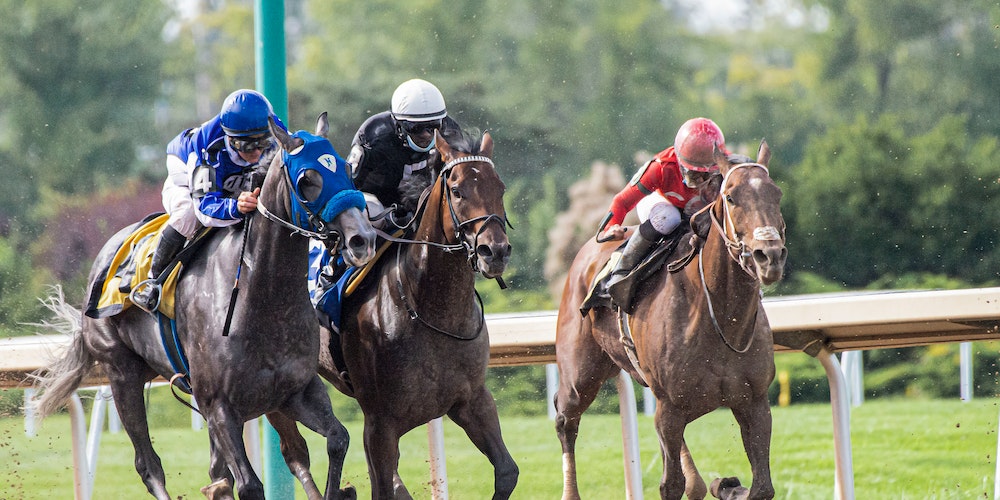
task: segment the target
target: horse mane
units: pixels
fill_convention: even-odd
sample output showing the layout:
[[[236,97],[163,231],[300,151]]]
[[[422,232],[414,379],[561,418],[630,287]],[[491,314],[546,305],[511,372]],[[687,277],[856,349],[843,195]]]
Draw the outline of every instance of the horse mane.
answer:
[[[400,195],[400,206],[408,212],[415,212],[419,201],[424,192],[430,188],[441,169],[444,165],[439,154],[435,148],[428,158],[428,168],[422,170],[419,175],[413,175],[401,182],[398,188]],[[478,128],[464,129],[455,122],[455,126],[450,127],[446,126],[441,129],[441,133],[447,143],[455,150],[468,154],[477,154],[481,147],[481,134]]]

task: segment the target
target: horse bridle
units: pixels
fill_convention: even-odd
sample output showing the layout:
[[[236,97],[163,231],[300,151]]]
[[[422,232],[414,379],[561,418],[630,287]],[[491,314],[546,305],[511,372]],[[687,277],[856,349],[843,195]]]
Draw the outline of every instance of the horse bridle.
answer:
[[[438,175],[441,181],[450,214],[454,227],[454,237],[461,243],[450,245],[427,241],[410,240],[392,237],[377,230],[381,236],[398,243],[423,244],[440,248],[448,252],[464,248],[467,254],[467,258],[474,272],[479,272],[475,249],[478,245],[478,239],[489,222],[494,220],[500,223],[502,229],[506,235],[506,228],[509,223],[506,218],[496,214],[488,214],[460,221],[454,207],[451,192],[447,185],[447,179],[453,167],[459,164],[469,162],[484,162],[495,168],[491,157],[473,155],[453,159],[444,165]],[[404,304],[411,319],[419,321],[428,328],[441,334],[460,340],[473,340],[479,337],[485,323],[485,311],[481,297],[477,290],[475,293],[479,304],[480,318],[474,336],[466,337],[445,330],[430,323],[425,318],[421,317],[405,292],[401,278],[397,277],[397,290]],[[480,221],[484,221],[476,233],[471,246],[462,235],[463,229],[468,225]],[[401,269],[401,246],[397,246],[397,269]],[[418,214],[426,207],[427,198],[423,198],[417,210]],[[507,288],[501,277],[495,277],[501,288]]]
[[[726,245],[729,254],[746,273],[756,280],[757,276],[750,265],[751,255],[744,242],[735,240],[736,236],[735,224],[732,218],[732,208],[730,199],[724,193],[728,181],[732,173],[741,168],[758,167],[762,169],[769,175],[768,167],[758,163],[742,163],[732,166],[723,178],[717,203],[721,200],[725,227],[717,218],[713,210],[708,210],[710,218]],[[753,236],[755,240],[780,240],[780,233],[772,226],[754,228]]]
[[[332,244],[326,246],[339,250],[343,237],[341,233],[335,229],[329,228],[319,215],[312,211],[302,202],[294,188],[287,166],[283,162],[282,166],[284,183],[288,188],[292,203],[297,203],[308,215],[308,219],[311,225],[316,228],[316,231],[304,228],[282,218],[276,214],[268,210],[262,202],[258,200],[257,210],[267,219],[289,230],[293,234],[324,241],[331,240]]]
[[[736,169],[750,167],[760,167],[769,175],[768,167],[758,163],[742,163],[731,167],[723,178],[719,196],[714,203],[722,203],[725,226],[717,219],[711,204],[705,207],[713,224],[726,245],[728,255],[755,281],[759,280],[756,273],[750,268],[751,255],[743,241],[735,241],[735,224],[732,219],[730,199],[724,193],[729,177]],[[746,353],[753,343],[753,336],[751,336],[746,346],[739,348],[734,347],[725,336],[717,319],[705,278],[702,254],[698,254],[698,270],[704,296],[705,296],[710,318],[715,329],[726,346],[738,354]],[[772,226],[754,228],[754,239],[763,240],[771,240],[780,239],[780,233]],[[729,235],[730,230],[734,236]]]
[[[500,223],[502,231],[506,234],[506,229],[509,224],[506,214],[502,216],[497,214],[488,214],[468,219],[464,221],[459,221],[453,202],[451,191],[447,185],[447,178],[452,168],[461,163],[474,162],[484,162],[495,168],[494,164],[491,158],[484,156],[473,155],[453,159],[445,164],[439,175],[442,181],[446,199],[454,227],[454,236],[466,250],[469,262],[475,272],[479,272],[476,250],[478,246],[478,240],[489,222],[494,221]],[[475,234],[472,245],[461,235],[466,226],[476,223],[483,220],[483,223]]]

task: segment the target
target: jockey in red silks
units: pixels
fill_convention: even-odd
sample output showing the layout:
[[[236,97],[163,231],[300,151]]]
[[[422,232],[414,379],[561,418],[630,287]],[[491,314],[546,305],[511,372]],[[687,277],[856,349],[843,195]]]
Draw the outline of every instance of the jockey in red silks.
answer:
[[[715,146],[728,155],[722,130],[711,120],[706,118],[693,118],[682,124],[675,138],[674,145],[662,151],[640,168],[625,188],[614,197],[609,212],[597,230],[601,239],[623,239],[626,231],[620,224],[631,210],[636,209],[640,222],[639,228],[626,245],[608,283],[609,287],[626,276],[648,253],[655,243],[678,227],[682,219],[682,214],[689,216],[705,205],[699,194],[699,188],[719,171],[714,159]]]

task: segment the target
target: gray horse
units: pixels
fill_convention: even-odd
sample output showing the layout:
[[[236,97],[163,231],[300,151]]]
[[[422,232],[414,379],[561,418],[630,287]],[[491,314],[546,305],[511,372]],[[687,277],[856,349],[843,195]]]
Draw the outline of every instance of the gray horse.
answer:
[[[375,233],[356,202],[345,204],[345,199],[357,195],[344,164],[324,137],[329,128],[325,112],[318,121],[316,136],[303,131],[290,135],[271,121],[271,130],[281,147],[267,168],[259,199],[261,215],[254,215],[246,225],[216,231],[185,267],[175,295],[177,336],[188,360],[190,388],[208,425],[211,445],[210,477],[213,483],[201,491],[211,498],[232,498],[233,479],[240,499],[263,498],[263,487],[247,457],[242,436],[243,423],[266,413],[280,413],[327,437],[328,467],[327,498],[355,498],[354,487],[338,489],[350,436],[333,414],[327,390],[316,372],[320,344],[319,329],[310,306],[306,284],[308,235],[338,242],[347,261],[361,266],[374,256]],[[170,379],[175,373],[161,343],[157,319],[135,307],[102,319],[89,318],[63,302],[61,293],[48,301],[58,320],[73,337],[68,353],[38,374],[42,393],[35,403],[41,416],[57,410],[99,361],[110,383],[119,414],[135,450],[135,467],[150,493],[158,499],[169,500],[162,464],[151,444],[143,398],[143,384],[158,376]],[[136,228],[136,224],[119,232],[101,249],[90,275],[91,288],[125,237]],[[230,327],[226,330],[226,318],[240,261],[242,266]]]

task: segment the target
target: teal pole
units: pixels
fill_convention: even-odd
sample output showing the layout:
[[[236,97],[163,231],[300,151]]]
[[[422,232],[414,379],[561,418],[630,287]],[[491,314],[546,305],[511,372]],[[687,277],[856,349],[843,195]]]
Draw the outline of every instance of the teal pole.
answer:
[[[255,81],[257,89],[267,97],[278,117],[288,124],[288,96],[286,82],[286,62],[284,20],[284,0],[255,0],[254,28],[255,32]],[[276,431],[266,419],[263,419],[262,455],[265,495],[269,499],[295,499],[295,487],[294,478],[287,467],[280,452],[280,441]]]

